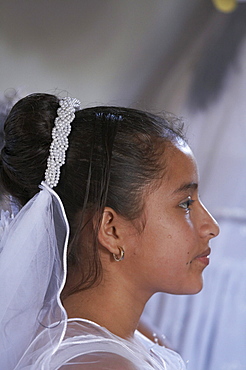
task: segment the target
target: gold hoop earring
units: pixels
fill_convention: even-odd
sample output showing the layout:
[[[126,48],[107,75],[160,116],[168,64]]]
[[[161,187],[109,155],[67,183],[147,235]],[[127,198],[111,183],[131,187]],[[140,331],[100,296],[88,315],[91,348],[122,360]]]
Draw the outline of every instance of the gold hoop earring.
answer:
[[[114,260],[118,262],[123,260],[124,258],[124,253],[125,255],[124,249],[120,246],[118,246],[119,251],[119,255],[117,255],[113,253],[113,256]]]

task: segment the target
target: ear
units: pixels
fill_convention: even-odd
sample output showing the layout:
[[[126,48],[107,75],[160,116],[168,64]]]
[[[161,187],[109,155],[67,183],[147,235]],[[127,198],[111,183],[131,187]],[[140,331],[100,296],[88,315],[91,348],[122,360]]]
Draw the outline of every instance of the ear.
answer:
[[[98,234],[98,239],[99,243],[111,253],[113,253],[118,254],[119,252],[118,246],[122,243],[122,234],[123,222],[122,217],[117,214],[113,209],[109,207],[105,207],[102,218]]]

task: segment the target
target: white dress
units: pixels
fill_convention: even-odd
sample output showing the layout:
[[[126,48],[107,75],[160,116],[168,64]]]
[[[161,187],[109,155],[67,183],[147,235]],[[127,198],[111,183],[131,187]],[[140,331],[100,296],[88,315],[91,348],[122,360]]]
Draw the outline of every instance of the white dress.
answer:
[[[66,333],[56,352],[49,358],[49,349],[47,352],[47,359],[44,352],[29,369],[47,369],[51,370],[62,369],[92,369],[109,370],[113,369],[138,370],[152,369],[163,370],[184,370],[185,366],[183,361],[177,353],[152,342],[140,333],[136,331],[133,339],[125,340],[113,334],[104,328],[91,321],[79,319],[73,320],[69,319],[68,322]]]

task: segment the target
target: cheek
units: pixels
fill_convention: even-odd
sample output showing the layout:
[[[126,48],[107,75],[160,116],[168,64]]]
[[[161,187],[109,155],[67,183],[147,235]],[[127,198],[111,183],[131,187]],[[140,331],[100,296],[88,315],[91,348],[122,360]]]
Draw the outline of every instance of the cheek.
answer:
[[[143,230],[135,239],[134,246],[133,246],[136,254],[141,253],[147,254],[153,263],[159,259],[161,263],[165,262],[179,264],[188,265],[192,258],[193,252],[197,244],[194,226],[190,219],[188,217],[179,219],[176,214],[170,214],[165,217],[156,217],[146,224]]]
[[[197,252],[198,245],[198,241],[192,226],[188,223],[183,225],[183,227],[172,227],[172,233],[168,233],[165,239],[166,246],[166,250],[169,257],[171,259],[175,262],[175,264],[189,267],[190,264],[194,256]]]

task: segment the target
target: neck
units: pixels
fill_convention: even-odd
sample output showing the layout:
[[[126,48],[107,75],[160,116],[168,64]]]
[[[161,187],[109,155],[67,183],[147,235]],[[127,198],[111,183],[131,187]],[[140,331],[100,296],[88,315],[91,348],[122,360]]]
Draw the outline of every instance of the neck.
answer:
[[[81,318],[90,320],[106,328],[114,334],[118,336],[126,339],[131,337],[136,329],[145,304],[147,300],[142,298],[138,292],[134,291],[128,284],[124,284],[124,280],[120,284],[120,279],[111,283],[103,281],[98,285],[85,291],[80,291],[71,295],[66,298],[63,303],[69,318]]]

